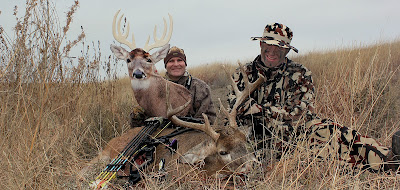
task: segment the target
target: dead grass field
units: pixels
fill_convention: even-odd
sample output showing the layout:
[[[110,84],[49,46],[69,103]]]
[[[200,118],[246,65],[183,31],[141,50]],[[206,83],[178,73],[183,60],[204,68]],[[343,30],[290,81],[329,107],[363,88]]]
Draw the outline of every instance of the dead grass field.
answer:
[[[103,58],[98,50],[93,54],[84,53],[74,60],[67,57],[71,49],[83,47],[96,50],[96,44],[84,44],[84,31],[77,37],[67,38],[68,28],[78,4],[73,5],[68,11],[68,23],[59,23],[53,7],[44,1],[37,1],[26,6],[27,14],[19,17],[15,29],[16,39],[11,39],[0,29],[0,107],[0,171],[0,186],[4,189],[83,189],[92,179],[79,180],[78,172],[88,160],[94,157],[111,138],[119,135],[129,128],[129,114],[134,104],[133,98],[128,79],[116,79],[113,66],[117,62],[111,58]],[[312,71],[316,89],[316,102],[317,112],[320,116],[334,119],[367,135],[375,137],[384,145],[390,146],[392,133],[400,129],[399,108],[400,89],[399,85],[400,41],[396,39],[392,42],[378,42],[374,45],[366,46],[360,45],[352,47],[312,53],[291,58],[307,66]],[[349,169],[335,160],[317,162],[306,154],[295,153],[284,157],[265,168],[257,168],[245,179],[235,176],[228,182],[216,179],[204,179],[190,177],[176,181],[159,182],[151,179],[145,180],[141,187],[148,189],[236,189],[400,189],[400,177],[389,173],[372,173]],[[211,73],[206,71],[223,69],[220,62],[196,68],[189,68],[192,74],[207,82],[212,88],[214,103],[220,97],[225,103],[228,81],[225,73]],[[229,74],[237,67],[235,63],[227,63],[226,68]],[[106,70],[104,77],[100,70]]]

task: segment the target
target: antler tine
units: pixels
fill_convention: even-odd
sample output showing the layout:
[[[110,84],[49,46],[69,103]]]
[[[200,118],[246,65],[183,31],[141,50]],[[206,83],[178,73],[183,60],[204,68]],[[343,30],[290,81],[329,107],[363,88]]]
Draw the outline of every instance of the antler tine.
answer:
[[[223,105],[220,99],[221,98],[218,98],[220,105],[220,107],[222,111],[226,116],[228,119],[229,123],[231,127],[238,128],[236,120],[237,110],[233,110],[233,108],[230,113]]]
[[[162,37],[159,39],[157,37],[157,25],[155,25],[153,33],[153,37],[154,41],[159,41],[160,39],[164,39],[166,35],[166,31],[167,31],[165,26],[167,25],[166,20],[167,19],[163,18],[164,25],[164,29]],[[150,34],[147,41],[148,42],[150,38]]]
[[[206,133],[208,135],[215,141],[217,141],[220,135],[219,133],[215,132],[215,131],[211,126],[211,125],[207,116],[203,113],[202,115],[204,119],[204,124],[194,123],[184,121],[180,119],[176,116],[174,115],[170,118],[169,119],[176,125],[182,126],[183,127],[190,128],[202,131]]]
[[[121,31],[121,21],[124,15],[124,14],[121,15],[118,20],[118,24],[117,22],[116,24],[117,17],[120,11],[119,9],[114,16],[112,27],[112,30],[114,38],[119,42],[128,46],[129,48],[134,49],[136,48],[134,36],[133,32],[132,35],[132,42],[129,42],[127,39],[130,29],[130,25],[128,21],[127,28],[125,33],[124,35]],[[117,24],[117,26],[115,25]]]
[[[171,15],[169,13],[169,20],[170,18],[169,27],[170,29],[167,37],[166,38],[167,28],[168,30],[167,25],[165,18],[163,18],[164,22],[164,29],[162,37],[159,40],[157,37],[157,24],[154,28],[153,36],[154,40],[155,43],[149,45],[150,38],[150,34],[143,49],[144,50],[148,52],[149,51],[154,48],[160,47],[168,43],[171,38],[173,29],[173,20]]]

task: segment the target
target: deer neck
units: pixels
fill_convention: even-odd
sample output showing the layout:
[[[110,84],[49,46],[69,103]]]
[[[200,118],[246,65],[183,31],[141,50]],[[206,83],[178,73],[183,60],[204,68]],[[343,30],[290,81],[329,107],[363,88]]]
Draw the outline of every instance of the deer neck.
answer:
[[[166,87],[166,81],[160,76],[153,76],[148,79],[144,81],[132,80],[131,81],[132,88],[134,93],[134,96],[138,103],[145,111],[147,115],[152,117],[159,116],[166,117],[165,91]]]
[[[134,96],[140,106],[144,109],[147,116],[154,117],[167,117],[167,109],[166,88],[168,82],[170,96],[169,100],[173,108],[183,105],[187,102],[191,100],[191,95],[189,91],[183,86],[166,80],[159,75],[154,75],[146,80],[149,80],[144,82],[147,84],[140,84],[142,88],[137,87],[133,87]],[[185,116],[191,108],[189,105],[185,110],[179,113],[178,116]]]

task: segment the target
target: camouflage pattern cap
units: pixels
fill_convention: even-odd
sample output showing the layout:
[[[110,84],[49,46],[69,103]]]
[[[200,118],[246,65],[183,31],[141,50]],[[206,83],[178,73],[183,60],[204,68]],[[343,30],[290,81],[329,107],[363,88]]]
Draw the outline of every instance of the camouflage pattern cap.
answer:
[[[293,33],[290,28],[282,24],[278,23],[273,23],[271,24],[267,24],[264,30],[263,35],[262,37],[251,37],[252,40],[259,40],[264,42],[268,44],[274,45],[285,48],[291,49],[297,53],[298,53],[298,50],[294,47],[290,45],[293,35]]]

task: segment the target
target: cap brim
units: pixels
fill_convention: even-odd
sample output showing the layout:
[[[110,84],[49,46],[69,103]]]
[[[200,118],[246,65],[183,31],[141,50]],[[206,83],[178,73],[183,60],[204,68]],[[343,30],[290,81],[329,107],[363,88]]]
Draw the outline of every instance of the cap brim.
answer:
[[[251,40],[256,41],[256,40],[264,42],[271,45],[275,45],[283,48],[291,49],[297,53],[298,53],[298,52],[297,48],[294,47],[289,45],[286,43],[276,40],[270,40],[266,38],[260,37],[251,37]]]

